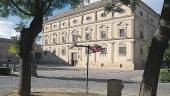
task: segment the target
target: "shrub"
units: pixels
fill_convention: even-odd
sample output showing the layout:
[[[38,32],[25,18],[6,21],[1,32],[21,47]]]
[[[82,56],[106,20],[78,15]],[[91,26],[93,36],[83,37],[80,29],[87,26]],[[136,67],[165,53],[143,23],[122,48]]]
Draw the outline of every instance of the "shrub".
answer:
[[[7,75],[7,76],[11,74],[11,72],[10,68],[8,68],[0,67],[0,75]]]
[[[160,72],[160,80],[163,81],[170,82],[170,71],[165,70],[167,69],[162,69]]]

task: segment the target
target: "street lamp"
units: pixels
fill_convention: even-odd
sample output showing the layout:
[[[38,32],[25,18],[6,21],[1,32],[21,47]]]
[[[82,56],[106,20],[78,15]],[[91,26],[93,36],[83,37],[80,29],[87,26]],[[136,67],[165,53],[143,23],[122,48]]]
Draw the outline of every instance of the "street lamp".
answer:
[[[91,52],[95,53],[96,52],[100,52],[102,48],[100,47],[102,46],[97,45],[97,44],[93,46],[87,45],[77,45],[78,39],[78,37],[80,37],[78,34],[76,37],[76,41],[75,39],[74,41],[75,37],[73,39],[73,44],[72,48],[75,47],[79,47],[83,48],[81,47],[87,48],[87,56],[86,69],[86,89],[85,96],[88,96],[88,88],[89,74],[89,54],[91,49]]]
[[[86,69],[86,89],[85,96],[88,96],[88,88],[89,74],[89,54],[90,46],[89,45],[85,46],[87,45],[77,45],[77,43],[75,41],[73,44],[73,47],[83,47],[87,48],[87,56]]]

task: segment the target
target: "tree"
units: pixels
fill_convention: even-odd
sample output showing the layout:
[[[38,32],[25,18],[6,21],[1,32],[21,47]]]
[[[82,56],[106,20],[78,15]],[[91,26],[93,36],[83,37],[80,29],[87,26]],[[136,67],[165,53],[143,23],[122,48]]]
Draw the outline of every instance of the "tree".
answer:
[[[21,53],[19,52],[19,45],[18,42],[9,47],[8,52],[16,55],[16,57],[19,57],[19,53]],[[18,24],[17,23],[15,28],[16,32],[20,32],[24,28],[28,27],[26,26],[26,22],[20,21]],[[15,39],[18,40],[18,39]],[[17,38],[17,37],[16,38]]]
[[[17,57],[19,57],[19,45],[17,43],[13,44],[13,45],[9,47],[8,52],[15,55]]]
[[[31,23],[30,24],[27,28],[24,28],[20,31],[19,50],[20,48],[19,55],[22,65],[22,70],[20,74],[20,85],[19,92],[20,96],[30,96],[31,80],[31,52],[33,45],[33,43],[36,37],[42,30],[43,18],[44,18],[53,14],[53,11],[57,9],[60,9],[66,6],[71,5],[72,8],[76,7],[79,2],[79,0],[0,0],[0,16],[8,16],[13,15],[18,16],[23,19],[32,19]]]
[[[167,71],[170,71],[169,69],[170,65],[170,44],[168,44],[168,48],[166,50],[164,54],[164,58],[163,58],[167,65]]]
[[[170,37],[170,4],[170,0],[164,0],[164,2],[160,18],[159,25],[155,34],[152,40],[148,55],[147,60],[145,64],[145,68],[144,72],[143,77],[140,88],[139,96],[156,96],[157,92],[157,88],[159,76],[161,66],[161,62],[163,58],[165,51],[166,47],[167,49],[169,39]]]

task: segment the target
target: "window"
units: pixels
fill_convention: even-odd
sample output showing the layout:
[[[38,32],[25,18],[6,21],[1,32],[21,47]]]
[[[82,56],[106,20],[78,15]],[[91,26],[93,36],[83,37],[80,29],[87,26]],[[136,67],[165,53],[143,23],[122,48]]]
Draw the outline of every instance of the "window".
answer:
[[[56,28],[56,25],[53,25],[53,28]]]
[[[140,48],[140,54],[143,55],[143,48]]]
[[[78,21],[77,20],[73,20],[73,23],[77,23]]]
[[[100,55],[102,56],[106,56],[107,52],[107,48],[102,48]]]
[[[72,33],[72,41],[73,43],[78,42],[78,31],[76,30],[75,29]]]
[[[91,56],[91,52],[89,48],[89,53],[88,52],[88,48],[86,48],[85,51],[85,55],[89,54],[90,57]]]
[[[91,33],[90,32],[86,32],[85,36],[85,40],[88,40],[86,41],[91,40]]]
[[[53,36],[53,44],[57,44],[57,36],[58,38],[57,34],[54,33]]]
[[[126,56],[126,47],[119,47],[119,56]]]
[[[72,41],[73,43],[78,42],[78,39],[77,34],[72,34]]]
[[[44,28],[47,30],[50,28],[48,27]]]
[[[140,15],[143,16],[143,12],[141,11],[140,10]]]
[[[152,24],[154,20],[151,18],[151,22]]]
[[[61,53],[64,57],[66,54],[66,48],[64,47],[62,47]]]
[[[45,45],[48,45],[49,37],[50,36],[45,36]]]
[[[101,25],[99,28],[100,32],[100,39],[102,40],[106,40],[107,39],[107,35],[108,29],[109,27],[105,25]]]
[[[62,39],[62,43],[66,43],[67,38],[67,34],[68,33],[64,32],[62,34],[61,41]]]
[[[143,33],[143,31],[140,31],[140,38],[143,39],[144,38]]]
[[[101,17],[106,17],[106,13],[104,11],[102,14],[101,12]]]
[[[67,24],[64,22],[61,24],[64,26]]]
[[[63,34],[62,32],[62,36],[61,39],[62,43],[66,43],[67,35],[65,32]]]
[[[142,40],[144,38],[143,34],[144,26],[142,23],[139,25],[140,37]]]
[[[91,16],[90,18],[89,16],[85,19],[89,21],[90,19],[91,21]]]
[[[62,36],[62,43],[66,43],[66,37]]]
[[[127,48],[126,50],[126,44],[122,43],[120,44],[119,45],[119,56],[126,56],[126,52]]]
[[[107,35],[106,31],[101,31],[100,34],[100,36],[102,40],[106,40],[107,39]]]
[[[119,29],[119,37],[126,37],[126,33],[124,29]]]

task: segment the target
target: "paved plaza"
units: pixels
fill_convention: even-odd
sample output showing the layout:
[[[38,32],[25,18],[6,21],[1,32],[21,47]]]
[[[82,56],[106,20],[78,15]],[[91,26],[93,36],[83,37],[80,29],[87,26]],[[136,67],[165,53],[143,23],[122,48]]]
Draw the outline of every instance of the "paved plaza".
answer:
[[[87,70],[78,68],[66,66],[67,67],[61,66],[50,66],[40,65],[42,66],[38,66],[38,77],[33,77],[32,80],[32,85],[33,91],[49,91],[68,92],[85,92],[85,87],[86,83],[85,81],[86,75],[86,71]],[[92,93],[102,94],[104,96],[106,95],[107,89],[107,80],[110,79],[119,79],[123,80],[124,87],[122,92],[123,96],[137,96],[139,89],[141,78],[143,73],[144,72],[140,70],[132,71],[117,71],[109,69],[108,70],[104,69],[98,70],[100,69],[90,69],[89,72],[89,91]],[[17,89],[19,83],[19,79],[18,76],[0,76],[0,94],[4,94],[4,93],[13,91]],[[158,96],[170,96],[170,83],[159,83],[158,90]],[[19,73],[14,73],[17,74]]]

